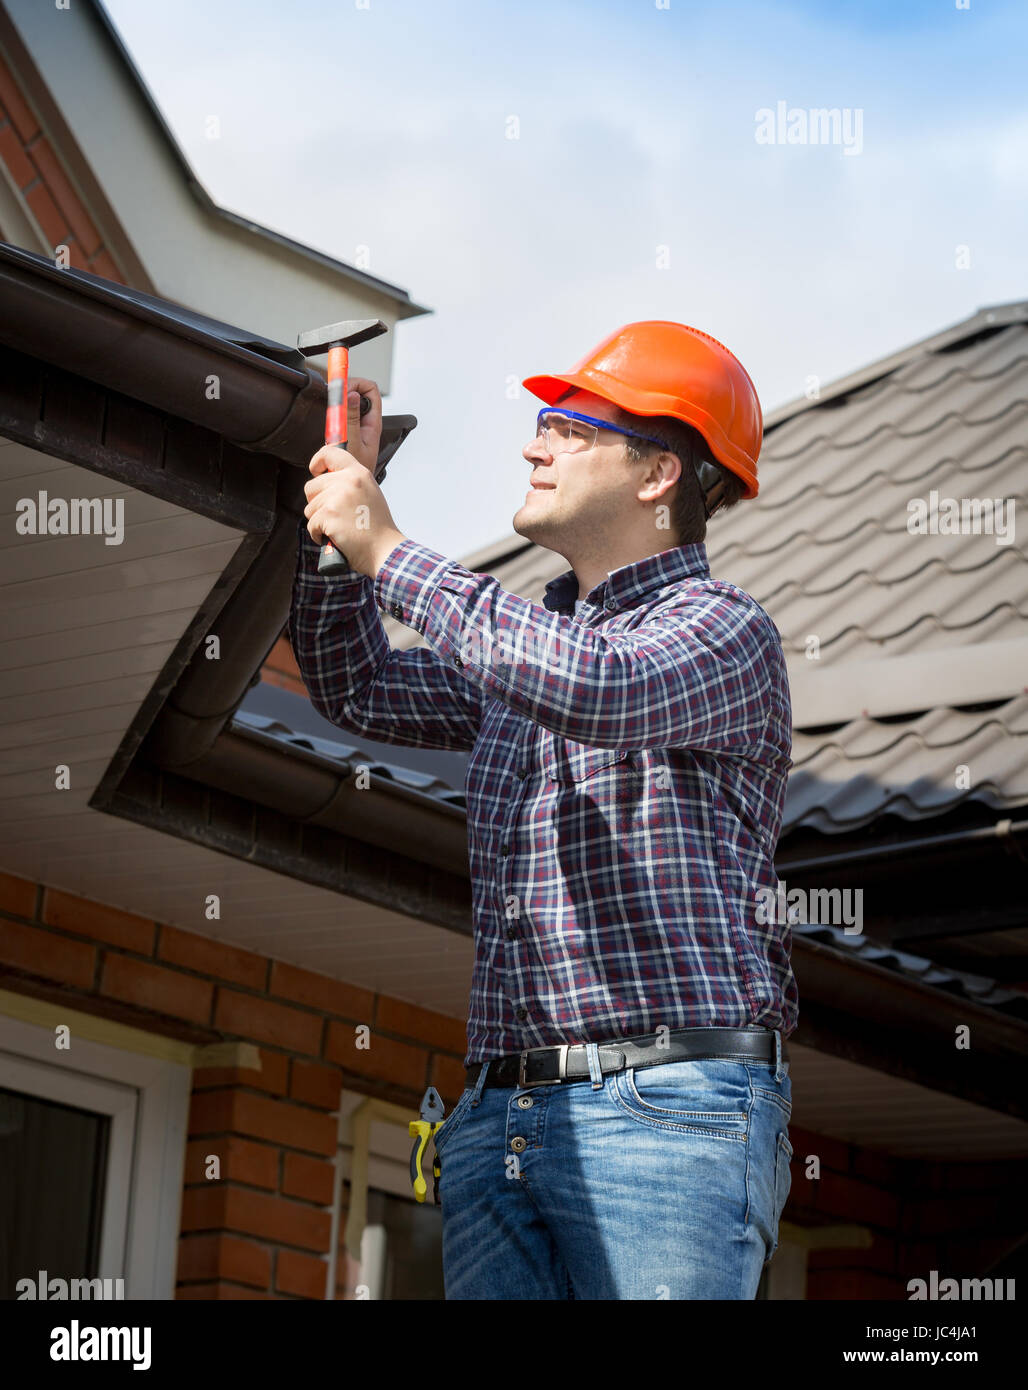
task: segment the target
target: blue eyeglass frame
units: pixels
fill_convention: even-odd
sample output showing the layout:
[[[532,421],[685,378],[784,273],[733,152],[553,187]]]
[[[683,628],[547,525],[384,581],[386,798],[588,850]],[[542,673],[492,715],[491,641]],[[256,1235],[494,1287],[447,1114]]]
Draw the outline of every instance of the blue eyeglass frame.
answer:
[[[708,461],[694,462],[694,470],[699,481],[707,519],[720,507],[726,490],[724,481]],[[638,439],[667,449],[664,441],[642,435],[600,419],[556,406],[547,406],[540,410],[537,416],[537,439],[541,431],[543,416],[547,414],[560,414],[567,418],[615,432],[625,437]]]
[[[540,410],[537,416],[537,439],[541,432],[543,415],[558,414],[570,419],[611,431],[626,437],[638,439],[665,448],[664,442],[621,427],[606,421],[577,412],[567,410],[554,406],[548,406]]]

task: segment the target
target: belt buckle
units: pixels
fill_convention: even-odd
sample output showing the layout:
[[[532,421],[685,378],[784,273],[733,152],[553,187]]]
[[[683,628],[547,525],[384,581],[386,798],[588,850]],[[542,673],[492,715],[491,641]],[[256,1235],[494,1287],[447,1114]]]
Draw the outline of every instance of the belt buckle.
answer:
[[[537,1048],[524,1050],[519,1054],[518,1077],[518,1087],[524,1088],[542,1085],[558,1084],[566,1079],[567,1057],[569,1045],[559,1045],[558,1072],[557,1077],[544,1080],[529,1082],[525,1075],[526,1059],[528,1054],[533,1051],[550,1050],[549,1048]]]

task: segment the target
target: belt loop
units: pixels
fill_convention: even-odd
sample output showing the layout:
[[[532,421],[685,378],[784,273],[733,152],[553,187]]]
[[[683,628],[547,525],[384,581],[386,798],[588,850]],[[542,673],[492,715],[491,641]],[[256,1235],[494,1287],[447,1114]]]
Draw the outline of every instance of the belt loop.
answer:
[[[598,1044],[594,1042],[586,1044],[586,1052],[589,1068],[589,1072],[593,1090],[601,1089],[603,1085],[603,1075],[598,1050]]]
[[[780,1083],[784,1078],[787,1072],[783,1069],[782,1052],[782,1038],[780,1030],[774,1030],[775,1046],[775,1080]]]
[[[484,1086],[490,1061],[484,1061],[481,1066],[476,1082],[473,1096],[471,1102],[471,1107],[477,1107],[480,1102],[481,1093]]]

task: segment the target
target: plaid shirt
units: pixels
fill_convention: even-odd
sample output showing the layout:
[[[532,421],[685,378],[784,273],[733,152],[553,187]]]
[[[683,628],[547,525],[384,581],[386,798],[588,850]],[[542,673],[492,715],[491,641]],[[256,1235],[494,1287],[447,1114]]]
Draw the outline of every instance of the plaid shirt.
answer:
[[[575,610],[578,586],[573,570],[548,583],[543,608],[411,539],[395,547],[373,580],[354,571],[332,578],[317,576],[317,551],[302,520],[290,626],[295,655],[313,704],[329,721],[358,734],[400,745],[469,750],[466,790],[475,944],[466,1065],[535,1046],[610,1039],[678,1027],[751,1026],[795,1030],[798,1004],[788,924],[758,921],[757,889],[779,887],[773,864],[791,759],[791,705],[781,638],[770,617],[751,597],[731,584],[711,579],[703,544],[683,544],[612,571]],[[396,652],[388,643],[377,608],[424,634],[430,647]]]

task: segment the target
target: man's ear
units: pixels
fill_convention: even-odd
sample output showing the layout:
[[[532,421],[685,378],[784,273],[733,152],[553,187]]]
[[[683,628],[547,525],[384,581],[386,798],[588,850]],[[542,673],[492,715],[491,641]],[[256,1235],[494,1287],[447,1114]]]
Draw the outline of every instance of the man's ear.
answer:
[[[672,485],[677,482],[684,474],[685,469],[687,465],[678,452],[670,447],[663,447],[657,457],[667,455],[672,461],[678,465],[677,469],[672,468],[669,477]]]

